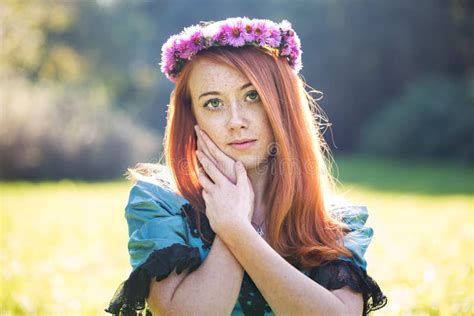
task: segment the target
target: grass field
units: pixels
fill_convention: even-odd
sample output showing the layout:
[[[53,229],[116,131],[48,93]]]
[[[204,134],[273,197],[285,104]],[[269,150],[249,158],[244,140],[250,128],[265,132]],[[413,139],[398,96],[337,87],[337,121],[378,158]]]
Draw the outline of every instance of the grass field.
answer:
[[[373,314],[378,315],[474,315],[474,249],[473,240],[474,214],[473,169],[435,163],[383,161],[366,158],[336,158],[343,193],[353,202],[367,205],[369,210],[368,226],[374,227],[373,240],[367,252],[368,272],[378,283],[388,298],[388,305]],[[129,184],[125,182],[93,183],[62,181],[58,182],[28,183],[22,182],[0,183],[1,208],[0,221],[1,250],[0,255],[1,280],[0,311],[3,315],[101,315],[117,287],[129,274],[127,246],[127,229],[123,210],[128,198]]]

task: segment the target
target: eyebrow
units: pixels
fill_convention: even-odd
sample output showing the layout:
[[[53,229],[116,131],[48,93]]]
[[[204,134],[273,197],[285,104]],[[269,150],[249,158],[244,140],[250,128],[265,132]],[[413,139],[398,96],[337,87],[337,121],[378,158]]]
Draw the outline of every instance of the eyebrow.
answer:
[[[198,99],[199,99],[205,96],[210,95],[217,95],[221,94],[217,91],[211,91],[204,93],[200,95]],[[249,82],[245,84],[241,87],[240,86],[240,90],[242,90],[252,85],[253,84]]]

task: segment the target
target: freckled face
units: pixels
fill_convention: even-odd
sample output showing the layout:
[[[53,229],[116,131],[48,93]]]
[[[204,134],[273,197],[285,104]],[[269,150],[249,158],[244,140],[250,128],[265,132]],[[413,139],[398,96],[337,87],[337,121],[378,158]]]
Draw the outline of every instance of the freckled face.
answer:
[[[206,132],[218,147],[226,154],[232,158],[243,162],[247,169],[254,168],[266,161],[270,152],[270,147],[274,140],[273,133],[265,110],[256,89],[244,75],[235,69],[225,65],[206,60],[198,60],[191,71],[188,83],[192,101],[192,109],[199,127]],[[234,148],[230,143],[241,139],[256,139],[252,146],[242,149]]]

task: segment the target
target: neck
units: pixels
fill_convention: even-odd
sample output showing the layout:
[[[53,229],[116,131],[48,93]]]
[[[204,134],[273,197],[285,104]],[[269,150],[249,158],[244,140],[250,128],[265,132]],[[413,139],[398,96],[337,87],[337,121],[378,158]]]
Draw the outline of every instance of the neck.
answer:
[[[268,168],[255,168],[247,170],[247,174],[251,182],[254,193],[254,211],[252,219],[256,224],[260,225],[264,221],[267,211],[268,211],[266,197],[264,194],[266,188],[268,184],[269,174]]]

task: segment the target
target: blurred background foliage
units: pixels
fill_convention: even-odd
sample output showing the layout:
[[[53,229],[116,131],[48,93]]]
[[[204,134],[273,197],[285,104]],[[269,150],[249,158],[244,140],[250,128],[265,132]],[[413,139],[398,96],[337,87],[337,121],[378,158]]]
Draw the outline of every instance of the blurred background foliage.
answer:
[[[424,158],[450,160],[466,165],[474,161],[474,151],[471,137],[474,133],[473,114],[473,83],[474,47],[472,35],[473,23],[473,1],[420,0],[415,6],[409,0],[393,1],[360,0],[356,1],[187,1],[121,1],[117,0],[51,1],[4,0],[0,5],[0,83],[1,87],[0,102],[0,179],[55,179],[66,178],[99,179],[120,177],[126,167],[141,161],[155,161],[160,156],[169,95],[173,87],[159,70],[161,44],[171,35],[202,20],[217,20],[232,16],[246,16],[276,20],[288,19],[301,37],[304,67],[301,73],[309,85],[325,94],[320,103],[333,126],[325,136],[334,153],[369,153],[373,155],[406,158]]]

